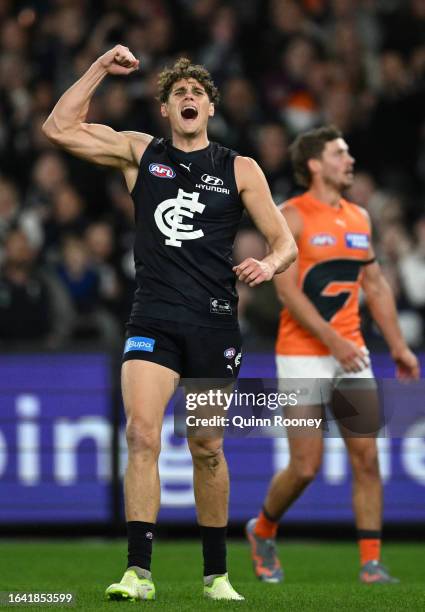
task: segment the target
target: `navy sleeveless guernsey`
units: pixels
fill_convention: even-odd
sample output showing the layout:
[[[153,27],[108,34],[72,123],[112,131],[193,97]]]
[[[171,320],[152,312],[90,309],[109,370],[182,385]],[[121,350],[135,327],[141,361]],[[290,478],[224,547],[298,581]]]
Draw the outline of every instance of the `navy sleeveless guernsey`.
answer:
[[[235,179],[234,164],[237,153],[213,142],[203,149],[187,153],[174,147],[169,140],[153,138],[141,159],[137,180],[131,195],[134,201],[136,222],[135,259],[137,288],[129,323],[135,324],[145,317],[217,328],[237,328],[237,297],[232,256],[233,243],[243,210]]]

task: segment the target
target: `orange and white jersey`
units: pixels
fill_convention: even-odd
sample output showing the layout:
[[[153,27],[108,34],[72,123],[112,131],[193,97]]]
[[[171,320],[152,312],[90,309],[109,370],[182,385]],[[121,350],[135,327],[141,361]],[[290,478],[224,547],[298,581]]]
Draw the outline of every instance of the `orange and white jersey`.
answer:
[[[285,206],[295,207],[302,219],[302,230],[297,241],[299,251],[298,258],[298,285],[314,305],[324,319],[345,338],[355,342],[359,347],[365,344],[360,331],[359,294],[363,263],[368,261],[371,236],[369,222],[362,208],[343,199],[339,208],[334,208],[315,199],[308,192],[289,201]],[[329,355],[329,349],[316,337],[300,325],[285,307],[281,314],[278,336],[276,346],[276,353],[282,355]]]

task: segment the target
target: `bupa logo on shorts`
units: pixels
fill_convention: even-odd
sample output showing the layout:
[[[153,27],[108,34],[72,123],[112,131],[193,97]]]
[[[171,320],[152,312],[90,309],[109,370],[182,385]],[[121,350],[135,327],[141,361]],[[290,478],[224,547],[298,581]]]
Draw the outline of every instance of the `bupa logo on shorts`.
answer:
[[[325,233],[314,234],[310,239],[310,243],[315,246],[332,246],[336,244],[336,239],[333,235]]]
[[[365,233],[345,233],[345,243],[348,248],[367,250],[369,247],[370,242],[369,239],[369,235]]]
[[[201,180],[205,183],[209,185],[218,186],[222,186],[224,181],[220,178],[212,176],[208,174],[204,174],[201,176]]]
[[[151,174],[157,177],[162,178],[173,179],[176,175],[175,171],[170,167],[166,165],[158,163],[151,163],[149,166],[149,170]]]
[[[233,347],[228,347],[224,352],[224,354],[225,358],[229,359],[233,359],[233,358],[236,354],[236,349]]]
[[[127,339],[125,344],[124,353],[131,351],[140,351],[153,352],[155,343],[155,339],[144,337],[134,336],[136,337],[131,337]]]

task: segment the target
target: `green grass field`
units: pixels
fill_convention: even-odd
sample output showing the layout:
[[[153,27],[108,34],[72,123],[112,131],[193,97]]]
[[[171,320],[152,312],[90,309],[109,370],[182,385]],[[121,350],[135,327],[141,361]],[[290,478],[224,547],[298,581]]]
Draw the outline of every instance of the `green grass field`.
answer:
[[[281,543],[280,554],[286,574],[286,581],[280,585],[265,585],[258,582],[252,574],[247,545],[241,541],[229,542],[229,569],[232,583],[246,598],[246,602],[207,602],[202,597],[202,571],[200,545],[194,541],[156,541],[153,569],[158,599],[154,602],[124,603],[103,601],[103,591],[108,584],[119,580],[123,571],[126,548],[125,541],[75,540],[71,541],[37,541],[26,543],[19,541],[0,542],[0,591],[63,592],[74,592],[77,600],[75,608],[86,611],[123,609],[127,607],[146,606],[156,612],[162,610],[179,611],[227,610],[237,608],[262,612],[292,611],[313,612],[324,610],[406,611],[425,610],[425,546],[412,544],[385,544],[384,561],[401,580],[401,584],[392,586],[362,585],[357,582],[358,561],[355,543]],[[12,606],[17,609],[39,610],[47,607],[33,606]]]

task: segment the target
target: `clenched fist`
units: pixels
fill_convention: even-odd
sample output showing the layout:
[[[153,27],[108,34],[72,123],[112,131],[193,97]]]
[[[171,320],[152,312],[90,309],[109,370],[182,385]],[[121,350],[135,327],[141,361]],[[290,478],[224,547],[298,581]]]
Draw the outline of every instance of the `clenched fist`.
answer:
[[[116,45],[114,48],[108,51],[97,60],[107,72],[108,74],[115,75],[128,75],[139,68],[139,62],[129,50],[128,48],[122,45]]]

